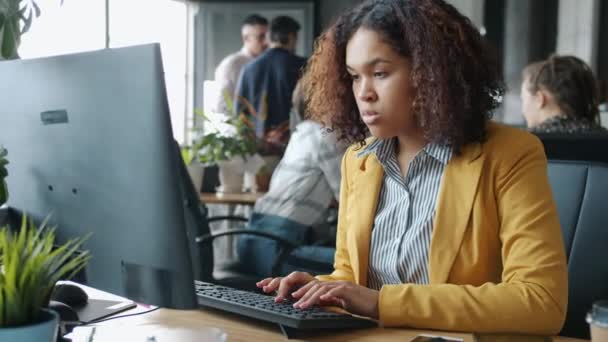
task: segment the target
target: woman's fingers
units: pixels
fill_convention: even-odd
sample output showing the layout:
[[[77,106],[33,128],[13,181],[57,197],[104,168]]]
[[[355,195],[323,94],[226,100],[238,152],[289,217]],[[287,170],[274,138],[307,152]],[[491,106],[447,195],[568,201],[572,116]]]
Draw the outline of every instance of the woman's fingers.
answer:
[[[334,287],[330,289],[319,298],[322,300],[329,300],[333,298],[342,302],[343,298],[347,297],[348,288],[345,284],[341,284],[341,285]]]
[[[270,277],[261,280],[256,283],[256,286],[259,288],[263,288],[263,287],[268,285],[273,279],[274,278]]]
[[[271,279],[265,286],[262,287],[262,288],[265,293],[270,293],[276,291],[280,286],[280,282],[281,282],[283,278],[279,277]]]
[[[340,307],[344,308],[345,302],[341,299],[334,297],[325,298],[322,295],[319,299],[318,305],[323,306],[331,306]]]
[[[285,277],[281,279],[278,287],[277,294],[275,298],[275,302],[280,302],[289,297],[289,293],[296,287],[304,285],[315,279],[310,274],[302,272],[293,272]]]
[[[311,281],[301,287],[297,290],[291,293],[291,296],[295,299],[299,299],[310,290],[311,287],[316,286],[314,285],[318,283],[318,281]]]
[[[296,309],[302,303],[308,300],[309,297],[314,293],[322,286],[323,286],[324,282],[314,281],[305,288],[301,288],[305,291],[299,293],[299,297],[297,301],[293,305]]]
[[[312,306],[316,304],[322,304],[320,297],[336,286],[339,286],[339,283],[333,282],[317,282],[314,286],[309,289],[294,305],[295,308],[305,309]]]
[[[321,296],[328,291],[329,284],[320,284],[320,286],[312,288],[304,297],[294,304],[294,307],[298,309],[306,309],[318,303]]]

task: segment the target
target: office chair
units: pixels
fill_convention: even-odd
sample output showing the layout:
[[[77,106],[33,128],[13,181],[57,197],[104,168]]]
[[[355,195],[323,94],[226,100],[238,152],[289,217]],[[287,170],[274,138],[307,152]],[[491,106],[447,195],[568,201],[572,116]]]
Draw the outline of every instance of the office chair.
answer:
[[[333,259],[336,248],[318,245],[322,242],[307,245],[267,232],[250,229],[233,229],[214,232],[210,232],[209,223],[223,221],[235,221],[245,224],[249,220],[238,216],[227,216],[207,217],[208,210],[202,202],[200,206],[201,216],[200,220],[201,226],[200,234],[195,239],[196,247],[200,260],[204,261],[200,266],[199,275],[201,280],[245,290],[256,290],[255,282],[261,280],[261,276],[247,270],[238,260],[233,263],[218,265],[213,262],[212,242],[222,236],[233,236],[252,235],[276,242],[279,248],[279,252],[274,260],[267,260],[272,266],[272,276],[278,276],[287,274],[294,270],[305,271],[313,274],[330,273],[333,269]]]
[[[608,164],[582,161],[567,161],[549,160],[548,167],[548,175],[556,203],[568,262],[569,297],[566,321],[560,335],[589,339],[589,327],[585,320],[586,315],[595,300],[608,299],[608,207],[606,203],[608,191]]]
[[[262,231],[249,229],[233,229],[211,233],[210,223],[221,221],[233,221],[245,224],[249,220],[239,216],[227,216],[209,217],[206,205],[199,200],[199,189],[195,189],[194,185],[184,164],[180,162],[178,166],[180,178],[180,189],[183,195],[184,207],[184,215],[193,265],[195,279],[245,290],[257,290],[256,282],[261,279],[260,275],[250,272],[238,262],[222,265],[215,265],[212,244],[217,238],[225,236],[251,235],[274,241],[278,244],[279,251],[275,260],[267,260],[272,266],[272,276],[284,275],[294,270],[303,270],[313,274],[330,273],[333,269],[334,248],[317,245],[303,245],[298,241]],[[176,141],[175,146],[179,153],[179,146]]]
[[[575,134],[569,133],[534,133],[539,138],[543,144],[547,158],[551,160],[569,160],[594,161],[608,163],[608,133],[579,133]]]

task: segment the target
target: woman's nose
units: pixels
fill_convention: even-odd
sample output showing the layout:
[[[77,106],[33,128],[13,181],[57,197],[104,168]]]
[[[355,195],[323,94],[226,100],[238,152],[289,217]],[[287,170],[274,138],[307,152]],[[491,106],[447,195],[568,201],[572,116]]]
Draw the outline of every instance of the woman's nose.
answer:
[[[358,90],[357,97],[362,101],[368,102],[372,102],[376,100],[377,99],[377,95],[375,91],[371,82],[369,81],[362,81]]]

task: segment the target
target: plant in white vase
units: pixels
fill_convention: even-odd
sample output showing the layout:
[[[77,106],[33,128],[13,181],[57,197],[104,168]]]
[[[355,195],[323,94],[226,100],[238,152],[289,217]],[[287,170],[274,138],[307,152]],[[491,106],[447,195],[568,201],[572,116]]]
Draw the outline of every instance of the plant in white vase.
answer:
[[[197,110],[196,114],[203,118],[205,126],[205,131],[198,136],[193,143],[192,149],[195,159],[206,165],[215,164],[219,165],[219,176],[223,192],[241,192],[243,183],[244,164],[249,157],[256,153],[257,144],[254,130],[244,115],[232,116],[216,113],[207,114]]]

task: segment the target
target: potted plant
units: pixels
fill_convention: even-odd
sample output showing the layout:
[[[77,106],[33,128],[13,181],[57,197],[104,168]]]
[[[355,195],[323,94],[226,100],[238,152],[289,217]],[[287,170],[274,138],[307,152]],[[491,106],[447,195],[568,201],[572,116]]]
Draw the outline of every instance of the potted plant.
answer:
[[[47,309],[51,292],[56,282],[65,277],[70,278],[83,268],[91,256],[86,252],[75,254],[81,247],[85,239],[79,239],[71,240],[59,247],[54,247],[55,238],[54,229],[47,226],[46,221],[38,228],[23,215],[21,227],[18,232],[12,232],[7,226],[0,228],[0,341],[39,342],[50,342],[55,341],[58,325],[58,315]]]
[[[268,165],[263,165],[258,171],[255,177],[256,179],[257,189],[255,189],[259,192],[266,192],[269,190],[269,186],[272,174],[272,170],[270,166]]]
[[[219,175],[221,186],[221,191],[226,192],[242,192],[245,163],[249,157],[256,153],[257,145],[255,134],[251,124],[243,114],[233,116],[217,113],[213,113],[209,115],[200,110],[196,110],[197,115],[203,118],[205,125],[205,131],[198,136],[194,141],[192,147],[194,158],[204,164],[217,164],[219,168]]]

